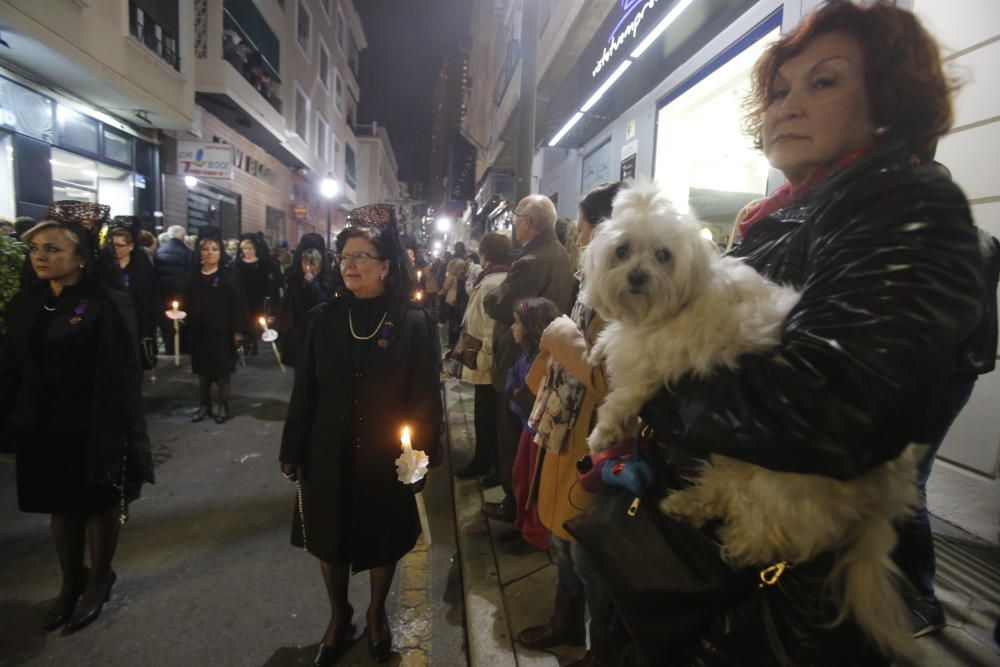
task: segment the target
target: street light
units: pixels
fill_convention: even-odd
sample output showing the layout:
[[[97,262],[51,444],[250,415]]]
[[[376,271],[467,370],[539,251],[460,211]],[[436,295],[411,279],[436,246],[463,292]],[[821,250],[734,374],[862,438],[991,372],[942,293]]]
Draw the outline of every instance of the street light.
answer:
[[[326,241],[328,248],[330,244],[330,240],[332,223],[332,200],[339,192],[339,182],[329,173],[320,183],[320,191],[322,196],[326,199],[328,204],[327,209],[327,218]]]
[[[450,231],[452,224],[452,222],[450,218],[446,216],[441,216],[437,218],[435,225],[436,231],[443,233],[446,233]]]
[[[194,188],[198,184],[198,180],[195,176],[188,175],[184,177],[184,182],[187,188]]]

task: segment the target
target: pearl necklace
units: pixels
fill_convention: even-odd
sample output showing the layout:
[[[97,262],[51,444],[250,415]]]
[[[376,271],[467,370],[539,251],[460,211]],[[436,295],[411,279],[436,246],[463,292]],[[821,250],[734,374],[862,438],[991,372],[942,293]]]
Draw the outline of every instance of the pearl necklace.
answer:
[[[350,309],[348,310],[349,317],[349,327],[351,335],[355,340],[364,341],[372,339],[378,332],[381,328],[387,316],[387,310],[383,315],[380,321],[371,334],[367,336],[360,336],[354,331],[352,315]]]

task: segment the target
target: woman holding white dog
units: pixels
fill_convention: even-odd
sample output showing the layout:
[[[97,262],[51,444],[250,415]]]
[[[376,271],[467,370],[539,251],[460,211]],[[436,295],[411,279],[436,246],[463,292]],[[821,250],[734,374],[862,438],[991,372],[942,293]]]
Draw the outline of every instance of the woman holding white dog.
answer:
[[[715,503],[699,516],[692,506],[667,515],[683,526],[702,528],[713,559],[720,553],[745,580],[723,607],[668,644],[671,625],[648,626],[648,619],[621,613],[634,649],[675,666],[882,665],[914,653],[907,614],[889,563],[896,536],[891,525],[914,499],[915,455],[907,445],[931,440],[927,416],[954,371],[962,346],[980,320],[984,298],[982,259],[967,201],[951,180],[920,163],[952,124],[951,85],[944,74],[937,45],[912,14],[882,1],[865,7],[834,0],[768,48],[754,69],[746,124],[771,163],[789,182],[746,216],[742,243],[733,253],[766,278],[799,293],[769,350],[741,355],[734,366],[685,376],[657,393],[641,410],[649,453],[675,482],[662,506],[691,489]],[[648,617],[672,609],[676,618],[706,609],[696,598],[664,595],[640,601]],[[742,557],[756,549],[815,554],[805,559]],[[608,228],[618,233],[619,206],[628,202],[623,190]],[[634,250],[624,243],[615,250],[623,263]],[[663,256],[662,272],[683,257]],[[867,525],[865,512],[879,513],[879,522]]]
[[[566,521],[580,514],[595,502],[596,496],[584,491],[577,482],[576,462],[587,453],[587,441],[596,408],[604,396],[607,387],[602,366],[590,364],[588,350],[604,326],[603,320],[590,308],[577,300],[569,317],[561,315],[546,328],[540,342],[540,352],[534,366],[545,368],[546,357],[550,362],[541,387],[530,387],[537,396],[528,425],[538,430],[534,441],[539,445],[531,496],[535,501],[541,523],[552,533],[552,543],[558,554],[558,584],[552,617],[545,624],[524,629],[518,635],[519,641],[530,648],[547,648],[559,645],[586,645],[585,608],[589,608],[591,646],[587,656],[572,665],[581,666],[597,664],[604,650],[609,606],[592,563],[563,525]],[[621,183],[599,185],[580,200],[578,224],[580,248],[586,247],[598,225],[610,217],[612,203]]]

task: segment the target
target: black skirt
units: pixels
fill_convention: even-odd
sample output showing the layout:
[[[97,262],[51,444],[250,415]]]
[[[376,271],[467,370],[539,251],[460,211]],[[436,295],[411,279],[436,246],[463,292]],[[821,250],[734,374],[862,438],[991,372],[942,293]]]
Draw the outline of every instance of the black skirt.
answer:
[[[212,377],[217,377],[230,375],[236,371],[236,346],[231,333],[213,333],[195,332],[192,338],[191,360],[192,364],[192,370],[195,374]]]
[[[120,504],[120,491],[111,484],[97,484],[88,482],[86,478],[88,433],[84,432],[67,435],[49,435],[33,434],[29,437],[17,437],[16,472],[18,507],[22,512],[55,513],[71,512],[94,513],[108,510]]]

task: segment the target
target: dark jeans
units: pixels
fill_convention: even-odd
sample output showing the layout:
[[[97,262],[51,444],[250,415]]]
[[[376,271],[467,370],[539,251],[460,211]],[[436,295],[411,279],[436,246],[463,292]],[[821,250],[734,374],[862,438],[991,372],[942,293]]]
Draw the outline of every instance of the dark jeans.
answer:
[[[509,408],[508,401],[503,392],[496,392],[497,398],[496,402],[497,434],[497,450],[498,472],[505,495],[513,498],[513,467],[519,442],[521,430],[521,424],[519,419]]]
[[[613,608],[610,598],[605,593],[594,563],[586,552],[577,542],[565,540],[552,533],[551,542],[557,553],[558,584],[572,597],[577,599],[584,598],[590,615],[591,650],[594,650],[595,633],[606,633],[610,622]]]
[[[492,468],[498,472],[499,468],[497,441],[497,393],[492,384],[476,384],[474,388],[474,423],[476,440],[475,445],[475,451],[471,465],[480,468]]]
[[[898,528],[898,542],[894,557],[896,563],[920,596],[928,596],[934,593],[935,558],[933,541],[926,504],[926,486],[936,454],[953,422],[969,399],[976,380],[976,376],[953,379],[942,393],[942,397],[928,416],[926,436],[922,441],[931,445],[918,470],[919,505],[910,520]]]

